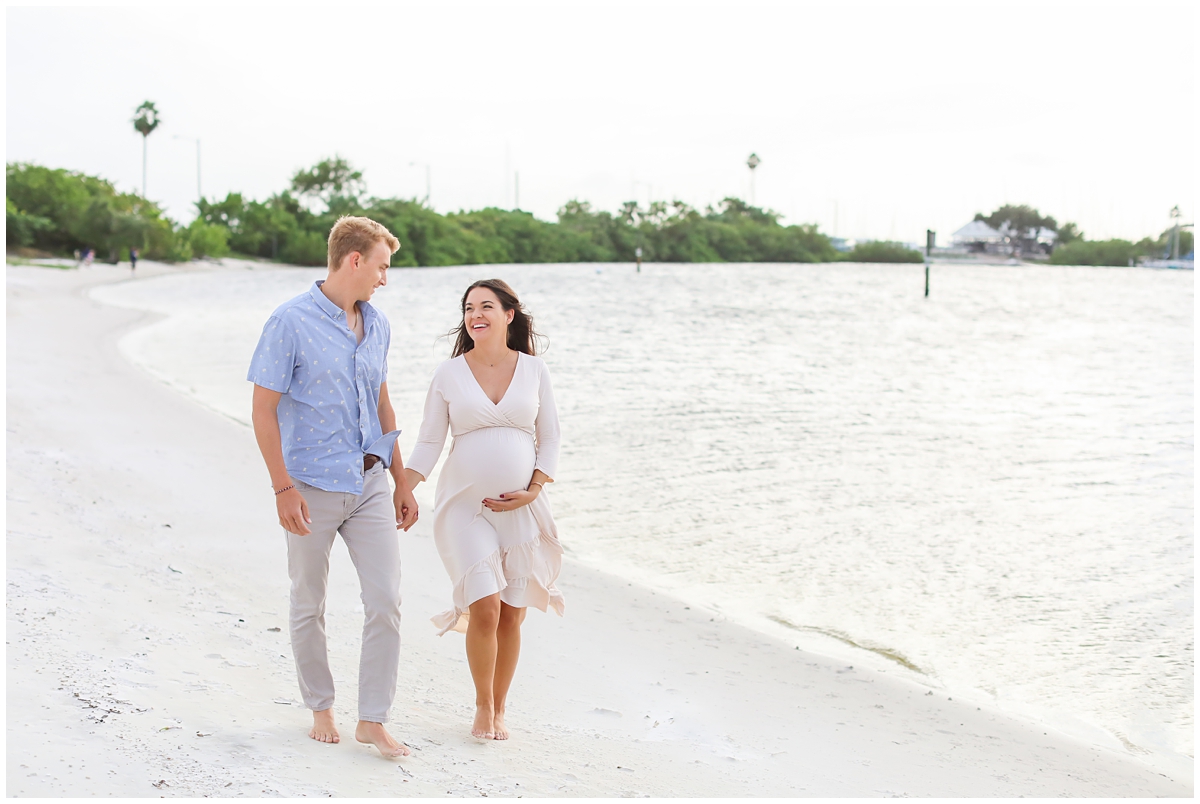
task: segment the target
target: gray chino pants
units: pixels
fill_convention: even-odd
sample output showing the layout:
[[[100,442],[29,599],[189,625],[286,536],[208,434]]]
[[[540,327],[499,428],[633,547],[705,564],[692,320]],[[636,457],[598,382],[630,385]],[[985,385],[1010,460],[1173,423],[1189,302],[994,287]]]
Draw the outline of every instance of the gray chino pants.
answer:
[[[330,553],[336,534],[340,532],[359,576],[364,614],[359,674],[359,720],[387,723],[396,690],[400,643],[400,587],[401,570],[395,514],[387,470],[379,463],[366,472],[362,495],[325,491],[292,479],[308,504],[311,534],[304,536],[286,532],[290,583],[290,633],[303,701],[308,708],[318,711],[330,708],[334,702],[334,683],[329,667],[324,619]]]

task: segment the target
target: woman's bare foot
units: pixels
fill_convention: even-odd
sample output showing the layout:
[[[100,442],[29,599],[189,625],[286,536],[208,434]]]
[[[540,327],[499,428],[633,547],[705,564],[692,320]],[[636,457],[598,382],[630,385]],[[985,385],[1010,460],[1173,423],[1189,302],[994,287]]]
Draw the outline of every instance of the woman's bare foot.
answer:
[[[493,726],[494,711],[492,707],[477,705],[477,710],[471,732],[472,736],[482,739],[495,739],[495,734]]]
[[[386,730],[382,724],[369,721],[359,721],[356,728],[355,737],[360,743],[376,745],[382,756],[390,758],[408,756],[411,752],[407,746],[395,740]]]
[[[327,743],[340,743],[340,736],[336,727],[332,708],[324,710],[313,712],[314,725],[308,736],[316,741]]]
[[[493,721],[494,740],[505,740],[509,739],[510,734],[505,725],[504,718],[504,710],[496,710]]]

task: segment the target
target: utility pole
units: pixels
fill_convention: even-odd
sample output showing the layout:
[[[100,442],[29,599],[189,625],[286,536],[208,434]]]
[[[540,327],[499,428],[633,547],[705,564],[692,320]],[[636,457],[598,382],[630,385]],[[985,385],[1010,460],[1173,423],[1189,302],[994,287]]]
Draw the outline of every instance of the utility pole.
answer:
[[[925,264],[925,298],[929,298],[930,286],[930,263],[932,250],[935,246],[936,234],[933,230],[927,230],[926,235]]]
[[[761,164],[761,160],[753,151],[748,158],[746,163],[750,170],[750,177],[751,181],[750,190],[750,203],[752,207],[756,204],[755,195],[755,169]]]

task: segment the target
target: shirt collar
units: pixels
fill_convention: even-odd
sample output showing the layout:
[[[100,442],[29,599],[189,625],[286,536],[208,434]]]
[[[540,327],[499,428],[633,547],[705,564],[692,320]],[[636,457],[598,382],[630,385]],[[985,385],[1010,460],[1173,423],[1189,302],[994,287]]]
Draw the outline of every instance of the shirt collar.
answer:
[[[310,294],[316,304],[322,311],[335,320],[344,319],[345,315],[344,311],[329,299],[320,288],[326,280],[316,280],[310,289]],[[363,315],[364,332],[374,324],[378,313],[369,302],[361,301],[357,304]]]
[[[344,311],[330,300],[320,289],[325,280],[316,280],[310,290],[310,294],[314,301],[320,309],[332,318],[337,319],[339,316],[344,317]]]

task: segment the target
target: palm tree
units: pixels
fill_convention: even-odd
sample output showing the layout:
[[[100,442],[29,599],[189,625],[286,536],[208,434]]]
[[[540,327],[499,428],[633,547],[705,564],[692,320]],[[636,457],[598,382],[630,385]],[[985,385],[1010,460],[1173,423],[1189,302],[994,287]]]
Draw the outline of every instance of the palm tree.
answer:
[[[154,103],[150,101],[145,101],[135,110],[134,127],[143,137],[143,199],[146,196],[147,137],[159,126],[161,120]]]

